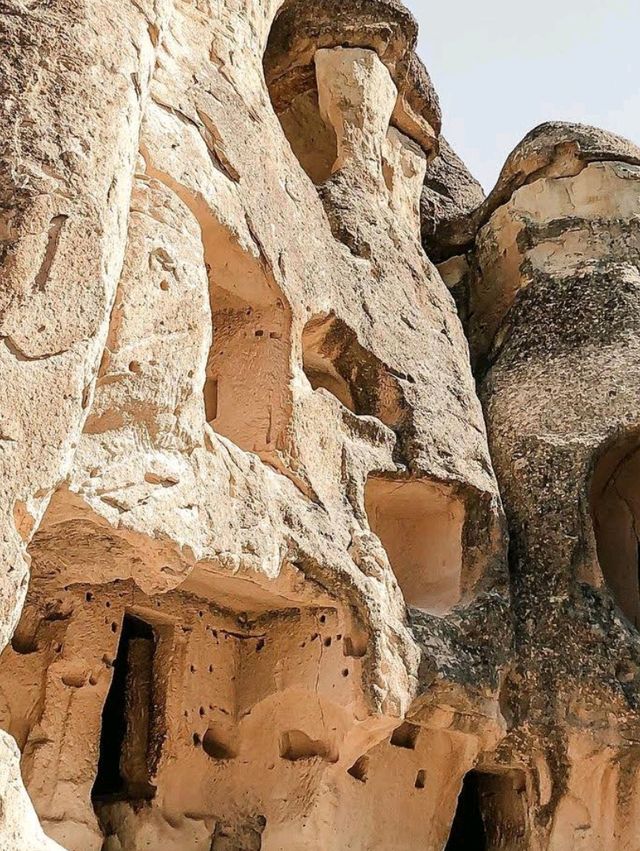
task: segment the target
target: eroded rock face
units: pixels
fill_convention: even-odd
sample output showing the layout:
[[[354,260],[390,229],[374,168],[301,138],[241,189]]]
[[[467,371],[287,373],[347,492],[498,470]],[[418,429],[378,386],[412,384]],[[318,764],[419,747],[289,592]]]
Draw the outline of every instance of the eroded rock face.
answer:
[[[449,232],[454,223],[463,222],[481,206],[485,198],[483,189],[445,139],[440,137],[438,155],[428,166],[421,197],[421,222],[424,246],[429,256],[435,263],[448,258],[451,250]]]
[[[440,135],[438,101],[415,51],[417,24],[397,2],[298,3],[170,0],[136,4],[116,15],[100,0],[65,0],[34,12],[17,3],[3,10],[1,267],[2,449],[3,572],[0,710],[7,777],[1,795],[0,844],[7,848],[209,851],[464,848],[477,839],[486,848],[632,848],[633,757],[636,633],[638,619],[634,401],[636,155],[631,146],[589,129],[553,125],[526,139],[488,200]],[[467,323],[513,540],[509,577],[506,525],[465,336],[450,288]],[[20,785],[12,736],[22,754]],[[615,794],[606,785],[623,768]]]
[[[304,54],[318,107],[296,113],[302,140],[321,123],[334,146],[327,179],[311,181],[303,147],[291,142],[272,68],[299,59],[282,25],[307,38],[292,9],[256,2],[251,9],[178,3],[132,8],[107,36],[93,25],[96,5],[60,7],[44,16],[18,15],[15,22],[37,44],[73,21],[74,40],[105,60],[102,87],[91,98],[95,66],[78,54],[70,87],[63,41],[49,59],[48,85],[25,93],[12,107],[47,123],[52,153],[41,152],[33,121],[8,122],[34,161],[15,156],[6,176],[8,304],[3,311],[7,392],[47,399],[38,416],[25,400],[4,407],[23,424],[5,428],[7,539],[31,568],[30,591],[18,626],[0,661],[3,725],[20,743],[23,778],[46,832],[67,848],[334,848],[445,843],[462,776],[504,731],[496,693],[510,646],[502,516],[462,331],[450,296],[420,245],[419,199],[425,170],[439,131],[437,104],[415,56],[415,23],[397,4],[341,9],[339,40],[321,34]],[[394,779],[395,818],[374,806],[391,775]],[[74,146],[83,151],[83,170],[61,170],[57,159]],[[357,36],[368,29],[396,31],[393,49]],[[498,645],[477,631],[486,611],[496,622]],[[451,776],[443,785],[433,751],[445,753]],[[12,593],[24,595],[24,568],[16,561]],[[364,826],[350,816],[366,808],[373,815]],[[30,212],[50,198],[47,217]],[[81,302],[73,289],[75,276],[83,282]],[[74,137],[77,119],[88,141]],[[16,188],[41,181],[21,197]],[[52,125],[53,111],[68,123]]]
[[[510,681],[508,704],[513,726],[499,750],[509,761],[527,761],[539,787],[531,799],[532,847],[634,848],[638,844],[632,813],[637,801],[637,763],[633,746],[638,722],[638,557],[637,516],[638,384],[634,364],[638,355],[638,235],[640,152],[629,143],[591,128],[572,125],[545,125],[532,132],[512,154],[499,185],[487,202],[485,220],[474,239],[469,290],[471,313],[469,331],[479,370],[493,458],[507,512],[511,537],[510,562],[518,655]]]

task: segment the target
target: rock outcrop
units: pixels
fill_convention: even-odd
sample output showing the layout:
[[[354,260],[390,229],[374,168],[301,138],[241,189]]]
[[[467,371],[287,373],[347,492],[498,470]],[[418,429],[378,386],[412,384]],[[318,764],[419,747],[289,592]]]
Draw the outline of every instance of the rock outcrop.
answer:
[[[638,380],[633,366],[638,358],[640,289],[638,226],[640,210],[640,150],[620,139],[589,128],[572,125],[545,125],[532,132],[514,152],[503,174],[512,186],[509,196],[500,185],[494,195],[493,210],[475,238],[470,337],[483,368],[481,384],[493,458],[507,512],[511,537],[510,560],[518,653],[511,692],[512,729],[501,746],[502,752],[535,765],[546,764],[550,785],[530,801],[538,848],[633,848],[638,846],[634,812],[638,799],[638,763],[632,743],[638,736],[639,678],[638,589]]]
[[[442,137],[438,99],[416,51],[417,24],[397,1],[155,0],[113,8],[104,0],[63,0],[37,8],[12,0],[2,8],[0,226],[0,289],[2,582],[0,693],[4,780],[0,785],[0,848],[104,851],[337,851],[341,849],[634,849],[640,602],[636,521],[637,391],[633,368],[637,344],[639,150],[591,127],[546,124],[517,147],[488,198]]]

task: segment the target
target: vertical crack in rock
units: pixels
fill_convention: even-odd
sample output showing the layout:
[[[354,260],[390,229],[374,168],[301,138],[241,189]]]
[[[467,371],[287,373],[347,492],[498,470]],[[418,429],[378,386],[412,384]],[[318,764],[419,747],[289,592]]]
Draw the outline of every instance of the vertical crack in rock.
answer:
[[[53,217],[50,223],[47,240],[47,244],[42,263],[34,282],[37,289],[42,290],[45,288],[49,275],[50,270],[55,258],[58,247],[62,229],[65,222],[69,216],[61,214]]]

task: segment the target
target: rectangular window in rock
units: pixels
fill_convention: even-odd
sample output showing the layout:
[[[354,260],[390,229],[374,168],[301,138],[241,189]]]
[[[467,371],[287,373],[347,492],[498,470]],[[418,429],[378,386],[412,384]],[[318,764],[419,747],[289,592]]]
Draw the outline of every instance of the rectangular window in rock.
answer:
[[[407,605],[441,615],[460,601],[462,580],[462,537],[465,513],[464,503],[443,485],[424,480],[398,480],[372,476],[367,483],[365,493],[365,505],[371,529],[381,540]]]

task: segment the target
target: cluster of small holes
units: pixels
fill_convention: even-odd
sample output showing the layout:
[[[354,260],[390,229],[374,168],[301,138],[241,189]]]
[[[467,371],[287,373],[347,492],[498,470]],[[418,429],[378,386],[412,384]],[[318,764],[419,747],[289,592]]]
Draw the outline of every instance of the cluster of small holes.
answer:
[[[308,636],[310,641],[321,640],[324,647],[328,648],[332,646],[333,636],[322,637],[317,631]],[[194,746],[203,748],[203,735],[197,731],[192,734],[192,739]],[[261,652],[266,644],[266,638],[262,637],[256,639],[255,652]],[[206,625],[207,631],[215,642],[219,644],[218,630]],[[199,717],[203,719],[207,716],[207,711],[204,706],[200,706],[198,710]],[[113,659],[105,655],[102,659],[107,666],[113,667]],[[91,602],[95,599],[93,592],[89,591],[85,595],[86,602]],[[112,620],[110,627],[114,634],[119,630],[119,624]],[[186,634],[192,632],[193,626],[182,626],[182,631]],[[328,616],[321,614],[318,619],[321,624],[326,624]],[[193,675],[198,671],[195,664],[191,663],[188,668]],[[342,677],[348,677],[350,673],[348,667],[341,670]],[[93,685],[97,684],[98,678],[92,675],[88,681]],[[213,674],[215,669],[213,664],[208,664],[207,669],[209,674]],[[337,642],[342,641],[343,636],[339,633],[334,637]],[[56,652],[62,652],[62,644],[55,645]],[[200,619],[206,614],[200,609],[197,614]],[[161,600],[157,599],[154,604],[159,608],[162,604]],[[300,646],[304,648],[307,644],[307,640],[303,640]],[[232,638],[229,634],[224,633],[224,640]],[[105,607],[110,608],[112,603],[106,600]],[[186,709],[183,717],[188,718],[190,714]],[[229,713],[221,707],[216,707],[219,711]],[[216,708],[209,704],[209,710],[213,711]],[[105,623],[110,622],[105,617]]]

